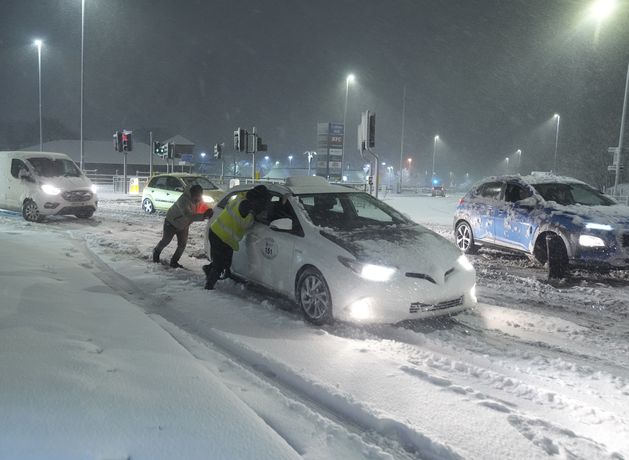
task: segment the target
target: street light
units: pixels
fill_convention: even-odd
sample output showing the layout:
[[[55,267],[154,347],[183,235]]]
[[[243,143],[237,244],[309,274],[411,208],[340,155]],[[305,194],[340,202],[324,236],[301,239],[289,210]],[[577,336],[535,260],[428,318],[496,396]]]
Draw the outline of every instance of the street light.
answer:
[[[276,160],[275,165],[277,168],[280,164],[280,162],[278,161],[277,162]]]
[[[307,155],[308,163],[308,176],[310,176],[311,172],[311,161],[313,157],[317,155],[317,152],[313,151],[307,151],[303,153],[305,154],[303,155]]]
[[[37,47],[38,55],[38,78],[39,110],[39,132],[40,148],[40,152],[43,151],[43,140],[42,117],[42,100],[41,65],[41,52],[43,44],[43,40],[37,39],[32,43]]]
[[[206,154],[205,152],[201,152],[200,155],[202,158],[205,158]]]
[[[288,156],[289,162],[289,168],[292,167],[292,162],[293,156],[291,155]]]
[[[439,135],[436,135],[434,138],[433,153],[433,158],[432,173],[433,177],[436,175],[435,166],[436,149],[437,143],[440,138],[439,139]]]
[[[266,156],[264,157],[265,161],[269,161],[269,156]]]
[[[556,135],[555,144],[554,163],[554,167],[553,171],[556,175],[557,171],[557,165],[558,145],[559,128],[560,124],[560,115],[556,113],[553,115],[557,122],[556,125]]]
[[[505,158],[506,164],[506,171],[508,175],[509,169],[509,161],[510,161],[509,157],[507,157]]]
[[[346,89],[344,109],[343,124],[343,134],[344,132],[342,143],[341,171],[342,173],[344,164],[344,153],[345,137],[347,133],[346,125],[346,121],[348,106],[349,87],[350,83],[355,83],[355,78],[354,74],[349,74],[346,78]]]
[[[517,171],[515,171],[519,174],[520,173],[521,165],[522,157],[521,159],[522,153],[522,152],[519,148],[515,153],[517,156],[518,154],[518,164]]]
[[[616,0],[596,0],[591,6],[589,10],[591,16],[600,21],[604,20],[611,15],[616,6]]]

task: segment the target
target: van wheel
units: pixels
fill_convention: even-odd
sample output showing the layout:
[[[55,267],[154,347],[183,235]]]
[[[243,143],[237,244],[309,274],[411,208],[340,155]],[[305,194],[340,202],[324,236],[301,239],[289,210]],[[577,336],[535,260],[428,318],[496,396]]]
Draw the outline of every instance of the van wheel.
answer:
[[[33,201],[27,198],[23,204],[22,214],[24,219],[30,222],[38,222],[42,219],[38,209],[37,204]]]
[[[333,320],[331,295],[326,281],[321,273],[313,267],[307,267],[300,275],[297,284],[297,299],[306,320],[314,324],[319,325],[332,322]]]
[[[75,214],[76,217],[80,219],[87,219],[92,217],[94,213],[94,210],[85,210],[87,211],[82,211],[78,213]]]

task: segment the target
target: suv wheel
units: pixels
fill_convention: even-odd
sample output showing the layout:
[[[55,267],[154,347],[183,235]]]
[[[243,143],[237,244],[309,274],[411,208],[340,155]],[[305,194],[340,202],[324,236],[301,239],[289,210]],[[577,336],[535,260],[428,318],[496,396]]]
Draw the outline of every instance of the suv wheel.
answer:
[[[463,221],[456,225],[455,234],[455,238],[457,247],[462,251],[467,254],[472,254],[477,252],[478,248],[475,244],[472,230],[470,226],[467,222]]]
[[[326,281],[321,273],[313,267],[309,267],[304,270],[299,277],[297,284],[297,299],[304,315],[305,319],[313,324],[320,325],[331,322],[333,320],[331,295]]]

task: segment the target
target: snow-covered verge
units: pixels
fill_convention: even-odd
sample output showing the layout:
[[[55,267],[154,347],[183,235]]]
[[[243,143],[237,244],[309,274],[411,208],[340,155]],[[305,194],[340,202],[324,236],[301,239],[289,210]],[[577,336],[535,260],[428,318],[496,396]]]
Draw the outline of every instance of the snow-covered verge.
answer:
[[[629,457],[629,325],[627,315],[629,292],[623,278],[585,277],[577,283],[551,287],[523,258],[485,252],[472,259],[479,274],[480,305],[473,311],[450,319],[393,326],[360,327],[342,323],[322,328],[308,327],[286,301],[224,281],[216,292],[203,292],[203,263],[202,224],[194,224],[184,264],[190,270],[171,270],[148,263],[150,251],[159,238],[163,216],[141,215],[138,202],[118,197],[101,200],[101,208],[93,220],[84,223],[68,217],[32,227],[14,216],[0,217],[2,228],[60,233],[71,241],[84,241],[91,272],[130,303],[138,306],[167,331],[304,458],[547,458],[620,458]],[[456,206],[456,198],[391,197],[390,204],[443,234],[451,234],[450,206]],[[175,244],[163,253],[168,258]]]
[[[93,265],[66,237],[37,230],[14,232],[4,225],[0,227],[2,262],[0,270],[0,370],[0,458],[5,459],[96,459],[251,458],[298,458],[298,454],[260,418],[221,383],[216,376],[138,308],[123,299],[92,274]]]

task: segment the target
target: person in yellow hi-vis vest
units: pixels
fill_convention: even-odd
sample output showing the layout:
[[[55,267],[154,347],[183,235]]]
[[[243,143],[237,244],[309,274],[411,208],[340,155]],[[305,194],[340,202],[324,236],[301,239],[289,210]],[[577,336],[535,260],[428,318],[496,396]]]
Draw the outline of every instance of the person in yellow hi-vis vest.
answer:
[[[205,289],[212,290],[223,272],[228,272],[232,262],[233,251],[238,251],[240,242],[248,230],[253,226],[255,215],[266,209],[270,201],[271,195],[267,188],[263,185],[259,185],[244,193],[239,193],[227,203],[225,207],[210,226],[209,235],[211,264],[203,266],[206,277]]]

